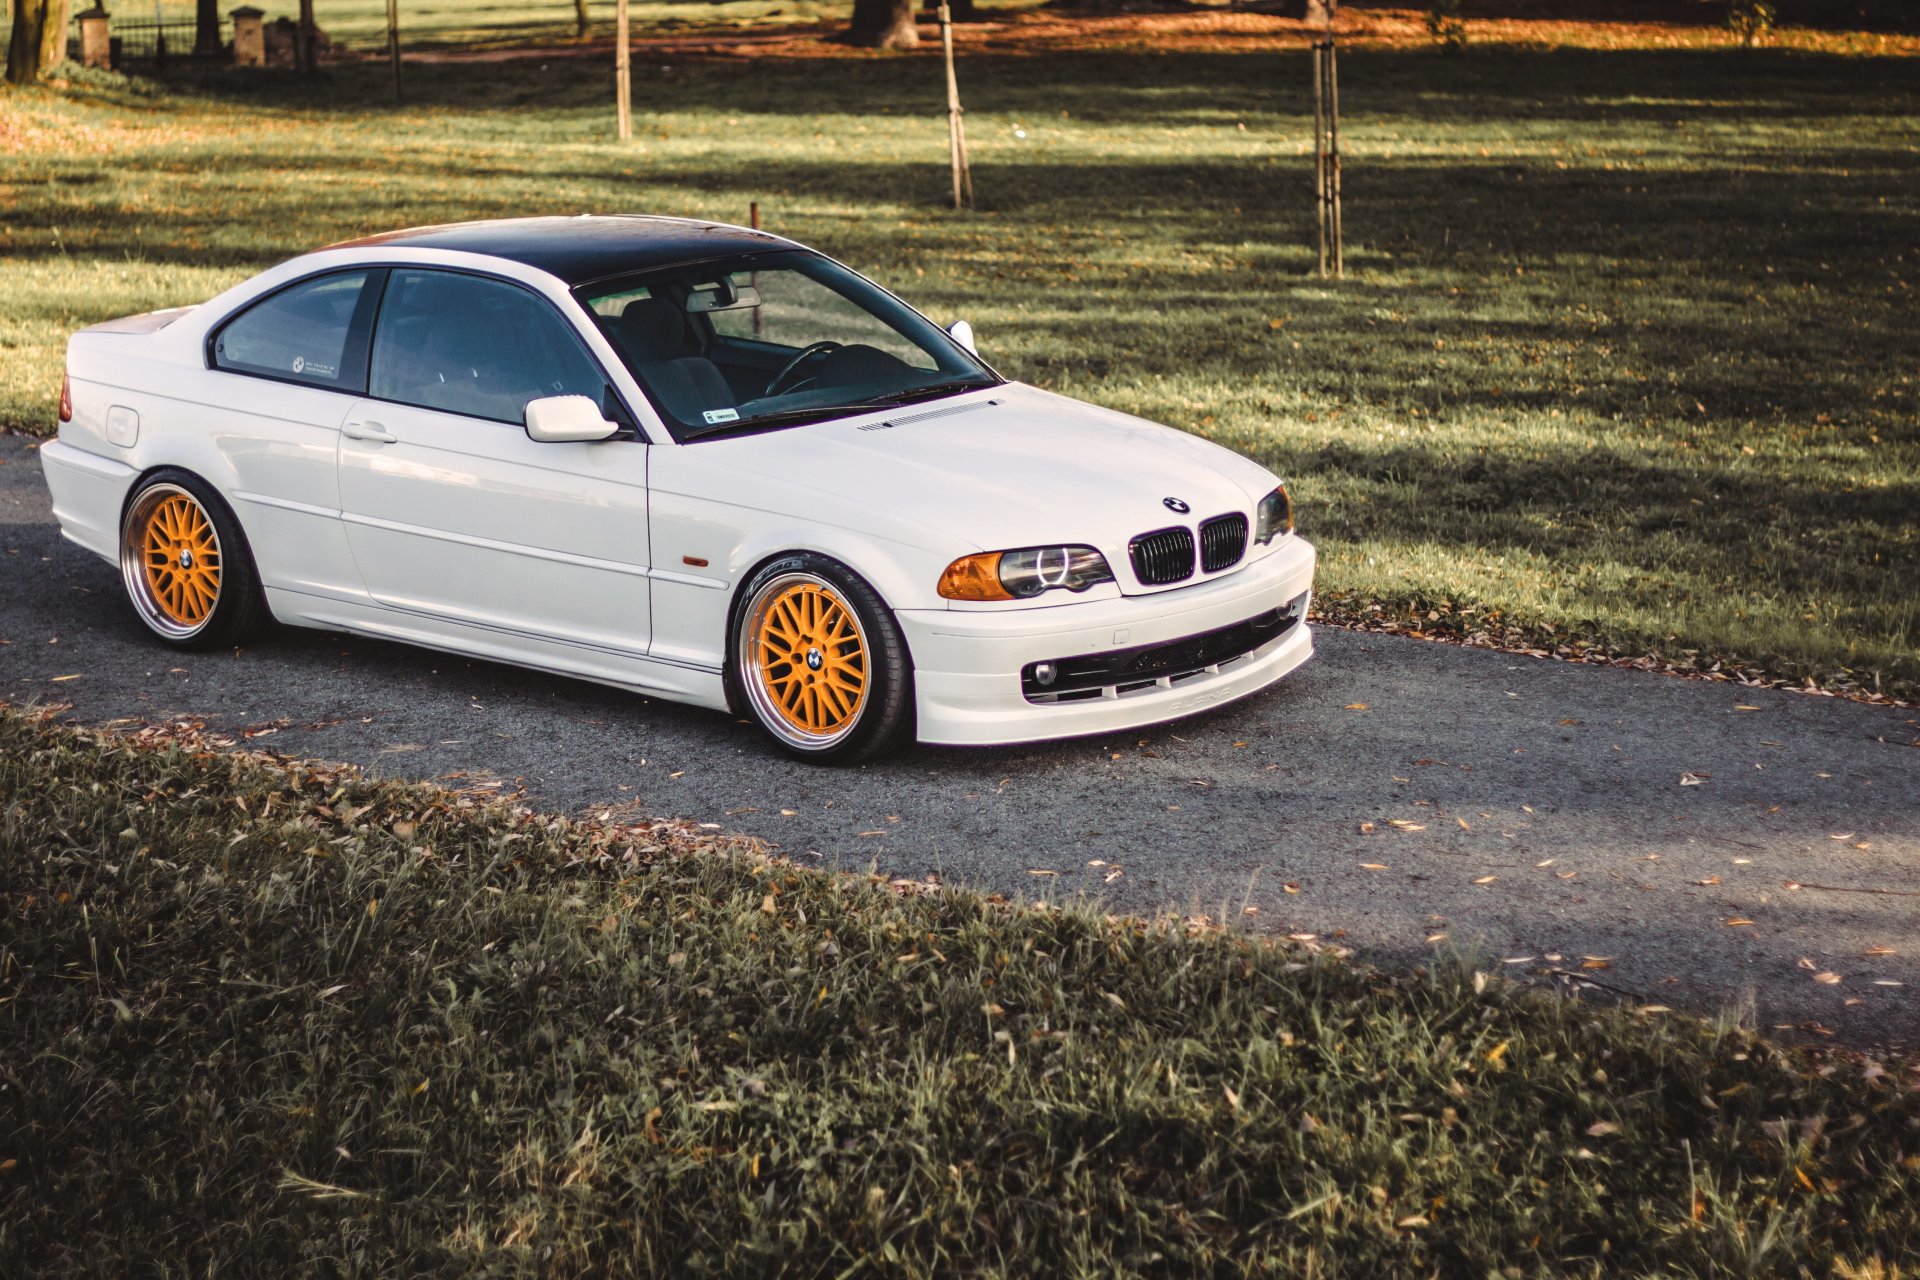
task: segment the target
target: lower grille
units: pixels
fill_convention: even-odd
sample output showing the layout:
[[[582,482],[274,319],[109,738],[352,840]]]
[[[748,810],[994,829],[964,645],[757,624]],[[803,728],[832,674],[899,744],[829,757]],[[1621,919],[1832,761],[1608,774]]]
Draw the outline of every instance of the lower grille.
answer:
[[[1029,701],[1063,702],[1117,695],[1165,681],[1171,683],[1244,658],[1286,634],[1303,618],[1307,598],[1304,594],[1287,605],[1267,611],[1239,623],[1160,644],[1030,664],[1021,671],[1022,692]],[[1055,678],[1043,685],[1035,674],[1041,665],[1052,667]]]
[[[1204,571],[1210,573],[1222,572],[1238,563],[1245,553],[1248,534],[1247,518],[1237,512],[1206,519],[1200,526],[1201,565]]]
[[[1129,553],[1135,576],[1144,585],[1163,585],[1183,581],[1193,576],[1195,569],[1195,548],[1192,530],[1184,527],[1176,527],[1139,535],[1130,541]]]

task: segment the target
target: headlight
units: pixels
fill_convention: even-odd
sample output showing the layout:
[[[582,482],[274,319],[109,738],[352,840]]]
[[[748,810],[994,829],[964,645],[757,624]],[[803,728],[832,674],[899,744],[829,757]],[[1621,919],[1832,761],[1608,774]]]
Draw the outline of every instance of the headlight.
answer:
[[[1284,486],[1276,489],[1261,500],[1256,510],[1254,538],[1257,543],[1264,544],[1271,542],[1276,536],[1293,532],[1293,522],[1290,500]]]
[[[939,594],[947,599],[984,601],[1032,598],[1055,588],[1079,593],[1098,583],[1113,581],[1113,576],[1102,554],[1088,546],[1058,546],[976,554],[962,557],[946,567],[938,585]]]

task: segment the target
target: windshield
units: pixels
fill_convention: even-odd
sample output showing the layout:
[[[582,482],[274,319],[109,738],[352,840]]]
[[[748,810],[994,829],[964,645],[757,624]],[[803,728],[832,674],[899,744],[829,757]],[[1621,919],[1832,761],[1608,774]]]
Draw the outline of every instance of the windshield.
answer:
[[[784,250],[587,285],[576,292],[678,439],[789,424],[999,384],[996,376],[939,328],[859,275],[813,253]]]

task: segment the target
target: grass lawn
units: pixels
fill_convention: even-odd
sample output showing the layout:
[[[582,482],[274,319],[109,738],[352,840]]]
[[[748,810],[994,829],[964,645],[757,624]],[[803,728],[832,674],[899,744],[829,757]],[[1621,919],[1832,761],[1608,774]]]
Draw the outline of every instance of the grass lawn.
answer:
[[[1832,1276],[1896,1280],[1920,1248],[1920,1076],[1913,1065],[1807,1054],[1654,1007],[1603,1009],[1478,974],[1468,962],[1393,976],[1251,938],[940,893],[898,897],[880,880],[802,870],[679,828],[590,826],[306,764],[275,766],[199,746],[131,745],[32,720],[0,707],[0,1275],[115,1274],[1077,1276]]]
[[[1914,326],[1920,255],[1920,80],[1914,59],[1775,51],[1473,49],[1463,55],[1356,49],[1342,58],[1349,280],[1313,279],[1305,53],[1236,52],[1230,39],[1209,50],[969,55],[962,70],[981,211],[944,211],[944,123],[937,63],[922,57],[639,59],[637,141],[611,142],[610,71],[595,62],[409,67],[409,104],[387,107],[383,64],[339,67],[310,89],[283,78],[222,79],[167,97],[110,85],[0,95],[0,423],[49,430],[65,334],[84,322],[199,298],[293,252],[356,233],[427,221],[548,211],[645,210],[742,220],[757,199],[771,227],[822,247],[898,289],[939,319],[972,319],[986,355],[1011,375],[1190,429],[1261,459],[1293,483],[1302,530],[1323,549],[1323,608],[1429,630],[1584,644],[1705,664],[1723,657],[1786,677],[1920,694],[1920,459]]]

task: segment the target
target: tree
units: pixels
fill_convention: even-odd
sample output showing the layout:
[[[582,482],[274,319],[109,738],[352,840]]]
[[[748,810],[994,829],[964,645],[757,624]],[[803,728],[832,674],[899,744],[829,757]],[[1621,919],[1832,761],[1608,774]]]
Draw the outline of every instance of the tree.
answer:
[[[919,42],[915,21],[916,0],[854,0],[852,19],[844,37],[850,43],[864,47],[886,49],[901,49],[916,48]]]
[[[29,85],[36,82],[40,72],[62,61],[67,53],[68,0],[13,0],[14,18],[8,49],[6,79],[14,85]]]
[[[197,56],[216,56],[221,52],[219,0],[196,0],[196,35],[193,53]]]
[[[589,0],[574,0],[576,19],[576,38],[583,40],[587,38],[591,26],[588,6]]]

